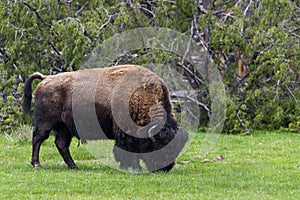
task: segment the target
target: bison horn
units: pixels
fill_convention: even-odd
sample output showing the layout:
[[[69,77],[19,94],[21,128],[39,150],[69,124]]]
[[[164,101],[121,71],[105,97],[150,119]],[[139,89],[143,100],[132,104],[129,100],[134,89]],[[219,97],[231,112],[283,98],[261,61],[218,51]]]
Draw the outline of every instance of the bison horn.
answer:
[[[156,124],[154,125],[150,128],[149,127],[148,134],[149,138],[154,142],[157,140],[153,137],[162,129],[162,125],[160,124]]]
[[[158,125],[155,125],[151,127],[148,131],[149,138],[150,137],[152,137],[156,134],[155,129]]]

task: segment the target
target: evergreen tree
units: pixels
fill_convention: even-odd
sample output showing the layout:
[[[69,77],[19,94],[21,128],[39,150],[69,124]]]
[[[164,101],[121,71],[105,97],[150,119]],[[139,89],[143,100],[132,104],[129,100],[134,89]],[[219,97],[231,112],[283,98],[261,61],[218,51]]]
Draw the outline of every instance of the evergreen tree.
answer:
[[[140,27],[165,27],[185,33],[207,50],[221,72],[227,91],[227,118],[224,131],[232,133],[249,132],[253,129],[275,129],[282,128],[296,132],[300,132],[300,107],[299,103],[300,95],[300,27],[299,23],[300,13],[300,6],[297,1],[287,0],[233,0],[229,1],[209,0],[159,0],[155,1],[145,0],[124,0],[120,1],[112,0],[94,0],[88,1],[82,0],[70,1],[56,0],[40,1],[36,0],[28,1],[0,1],[0,130],[8,129],[30,121],[23,116],[21,109],[22,91],[26,77],[36,71],[46,74],[54,74],[67,71],[78,70],[91,51],[109,37],[124,31]],[[171,63],[177,70],[182,71],[184,77],[195,83],[206,78],[190,73],[194,68],[189,62],[177,62],[181,59],[162,51],[139,50],[121,58],[115,63],[131,63],[142,64],[151,61],[160,63],[164,61]],[[210,102],[205,85],[197,84],[192,87],[203,89],[197,100],[210,107]],[[202,108],[202,121],[208,120],[209,112]],[[136,58],[131,54],[137,54]]]

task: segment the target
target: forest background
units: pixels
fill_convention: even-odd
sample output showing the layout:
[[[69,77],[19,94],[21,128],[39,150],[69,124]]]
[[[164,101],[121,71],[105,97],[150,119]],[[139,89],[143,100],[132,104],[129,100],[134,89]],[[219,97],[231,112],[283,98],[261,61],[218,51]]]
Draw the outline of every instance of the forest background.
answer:
[[[6,1],[2,0],[0,5],[0,130],[7,131],[26,123],[30,123],[30,119],[24,116],[22,109],[22,91],[26,78],[34,72],[38,71],[44,74],[55,74],[68,71],[78,70],[83,62],[88,58],[93,49],[107,39],[116,34],[124,31],[142,27],[163,27],[178,31],[186,34],[207,52],[218,68],[226,88],[227,106],[224,133],[249,133],[253,130],[262,129],[274,130],[279,129],[300,133],[300,3],[296,0],[230,0],[226,1],[214,0],[106,0],[88,0],[50,0]],[[205,129],[209,120],[211,106],[207,86],[202,84],[203,79],[190,63],[181,58],[158,51],[150,51],[146,49],[128,53],[110,64],[142,64],[146,62],[160,63],[165,62],[169,63],[182,73],[182,77],[191,83],[195,89],[201,91],[193,100],[198,103],[201,110],[201,123],[199,129]]]

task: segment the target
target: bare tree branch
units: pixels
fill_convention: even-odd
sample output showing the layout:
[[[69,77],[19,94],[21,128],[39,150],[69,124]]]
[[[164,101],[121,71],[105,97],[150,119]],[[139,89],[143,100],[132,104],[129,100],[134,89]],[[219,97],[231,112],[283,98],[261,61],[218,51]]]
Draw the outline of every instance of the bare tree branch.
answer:
[[[30,11],[34,12],[35,16],[44,24],[47,25],[50,29],[51,27],[51,23],[48,23],[44,21],[35,8],[31,7],[26,1],[22,1],[22,2]]]
[[[172,96],[179,99],[185,99],[190,100],[190,101],[195,103],[204,109],[207,113],[208,117],[211,117],[211,111],[209,107],[203,103],[194,98],[191,97],[191,95],[188,95],[188,91],[174,91],[171,93],[171,97]]]
[[[110,15],[106,9],[104,8],[102,8],[108,18],[108,19],[104,24],[103,23],[99,29],[99,31],[106,27],[111,21],[113,19],[113,15]]]
[[[87,2],[85,3],[84,4],[77,12],[76,10],[75,17],[79,17],[78,16],[84,9],[87,4]]]
[[[61,54],[52,41],[49,42],[49,43],[51,47],[58,57],[61,55],[59,54]]]
[[[156,16],[153,12],[148,9],[144,7],[139,4],[138,8],[145,11],[146,12],[152,15],[152,18],[155,18]]]
[[[249,9],[252,3],[252,0],[250,0],[249,4],[247,6],[244,11],[243,15],[246,16]]]
[[[243,129],[244,129],[246,134],[248,135],[252,132],[247,128],[247,126],[243,121],[239,115],[239,111],[242,104],[241,102],[236,110],[236,115],[239,122]]]
[[[292,96],[293,99],[296,103],[298,101],[296,97],[295,97],[293,93],[287,85],[286,84],[286,88],[291,96]]]
[[[88,35],[87,31],[81,22],[78,18],[71,17],[67,17],[67,18],[60,20],[56,21],[59,23],[70,21],[74,21],[78,23],[81,29],[84,36],[90,41],[91,41],[91,40]]]

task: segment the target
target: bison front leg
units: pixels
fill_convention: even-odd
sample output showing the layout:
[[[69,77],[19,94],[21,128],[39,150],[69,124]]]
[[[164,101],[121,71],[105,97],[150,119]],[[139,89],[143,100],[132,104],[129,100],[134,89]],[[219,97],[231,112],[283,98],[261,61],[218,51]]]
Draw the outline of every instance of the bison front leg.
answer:
[[[70,133],[66,130],[64,129],[62,130],[58,130],[56,135],[55,142],[57,148],[59,152],[63,158],[69,169],[77,169],[77,168],[72,158],[70,153],[69,148],[71,141],[72,137]]]
[[[40,127],[36,126],[33,132],[32,143],[32,152],[31,165],[32,163],[33,167],[38,168],[41,166],[39,159],[39,155],[40,149],[41,144],[49,137],[50,130],[47,130],[43,128],[38,128]]]

